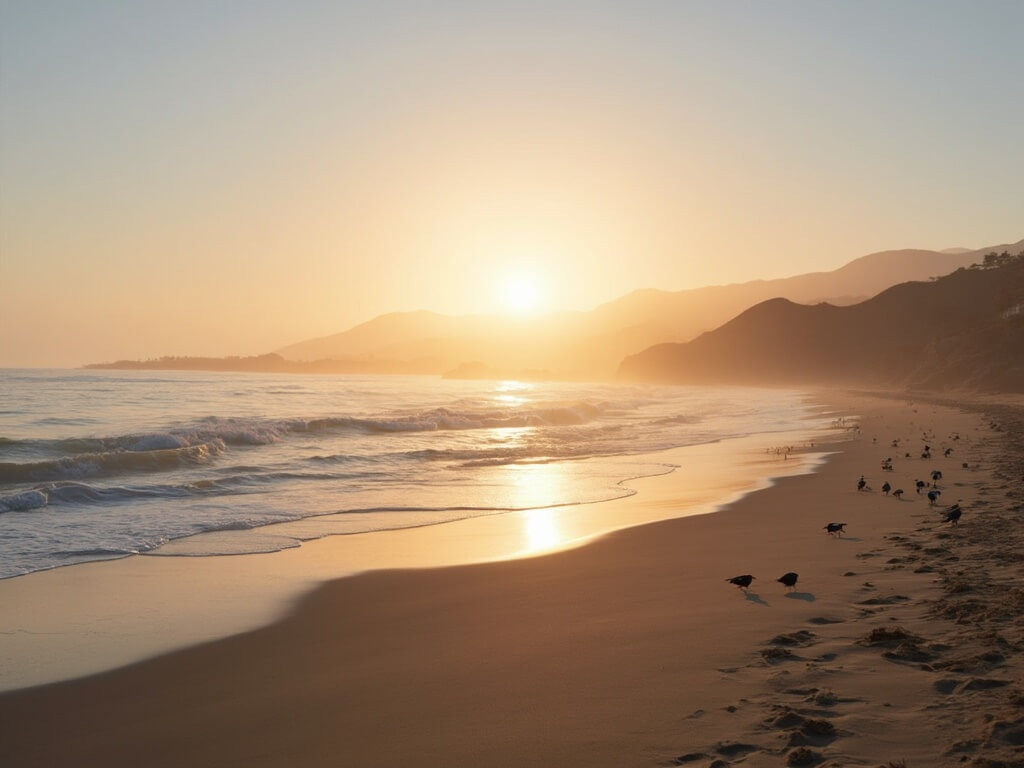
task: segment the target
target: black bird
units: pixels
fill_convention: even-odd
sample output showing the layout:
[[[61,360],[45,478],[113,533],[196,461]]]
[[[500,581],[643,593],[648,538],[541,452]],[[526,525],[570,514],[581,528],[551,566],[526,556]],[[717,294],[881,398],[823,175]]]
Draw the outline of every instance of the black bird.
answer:
[[[896,499],[901,499],[902,496],[904,492],[905,491],[901,488],[897,489],[892,492],[893,497],[898,498]]]
[[[745,575],[741,575],[725,580],[736,585],[740,588],[746,590],[754,579],[755,577],[746,573]]]
[[[883,492],[883,494],[888,495],[891,489],[891,485],[887,480],[882,486],[881,488]]]
[[[962,515],[962,510],[959,504],[954,504],[951,508],[946,511],[943,522],[950,522],[952,526],[957,526]]]
[[[788,572],[776,580],[791,589],[793,589],[798,579],[798,574],[794,572]]]
[[[846,523],[842,523],[830,522],[824,528],[830,536],[837,533],[841,538]]]
[[[933,489],[928,492],[927,497],[929,499],[930,505],[934,505],[938,497],[942,492],[938,490]]]
[[[863,475],[862,475],[857,483],[857,487],[858,491],[863,490],[867,484],[865,479]]]
[[[918,480],[917,479],[915,483],[916,485],[917,493],[920,494],[923,488],[927,485],[924,481]]]
[[[937,481],[943,478],[941,470],[932,470],[931,476],[933,483],[933,487],[937,487]]]

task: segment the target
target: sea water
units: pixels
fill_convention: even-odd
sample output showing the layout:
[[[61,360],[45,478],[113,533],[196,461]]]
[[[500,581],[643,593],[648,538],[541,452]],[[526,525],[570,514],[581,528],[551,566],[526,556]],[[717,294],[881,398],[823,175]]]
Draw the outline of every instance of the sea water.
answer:
[[[553,382],[458,381],[422,376],[298,375],[148,371],[51,370],[0,370],[0,579],[88,561],[131,555],[208,556],[281,550],[318,537],[440,524],[468,517],[555,506],[588,504],[632,494],[625,481],[673,471],[657,454],[667,449],[751,435],[811,428],[818,417],[798,391]]]

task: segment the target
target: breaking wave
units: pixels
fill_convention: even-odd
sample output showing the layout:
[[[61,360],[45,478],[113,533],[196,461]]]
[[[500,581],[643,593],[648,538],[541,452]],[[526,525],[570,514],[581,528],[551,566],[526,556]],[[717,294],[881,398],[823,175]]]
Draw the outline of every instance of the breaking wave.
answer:
[[[224,450],[223,443],[212,442],[176,448],[141,451],[111,451],[100,453],[86,453],[49,460],[22,463],[0,462],[0,483],[12,484],[116,475],[127,472],[152,472],[206,463]]]

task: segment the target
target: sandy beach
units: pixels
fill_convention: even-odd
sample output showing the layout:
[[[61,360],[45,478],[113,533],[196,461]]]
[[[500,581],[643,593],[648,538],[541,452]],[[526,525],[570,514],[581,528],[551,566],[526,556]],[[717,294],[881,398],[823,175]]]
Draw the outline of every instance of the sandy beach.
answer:
[[[370,571],[330,582],[300,600],[286,618],[268,626],[93,676],[0,695],[0,764],[14,766],[398,766],[649,766],[908,765],[1024,766],[1024,664],[1024,588],[1019,531],[1024,463],[1020,404],[981,403],[970,409],[910,398],[828,393],[826,400],[851,426],[816,473],[782,478],[716,513],[637,525],[553,554],[452,567]],[[935,505],[914,486],[941,470]],[[941,512],[957,502],[964,512],[958,527],[944,522]],[[670,510],[673,475],[667,475],[657,507]],[[747,591],[726,582],[740,573],[757,577]],[[792,591],[775,580],[789,570],[800,574]],[[826,534],[828,522],[846,522],[844,536]],[[881,490],[886,481],[905,492],[899,500]],[[641,491],[632,504],[655,503]],[[926,441],[933,457],[920,458]]]

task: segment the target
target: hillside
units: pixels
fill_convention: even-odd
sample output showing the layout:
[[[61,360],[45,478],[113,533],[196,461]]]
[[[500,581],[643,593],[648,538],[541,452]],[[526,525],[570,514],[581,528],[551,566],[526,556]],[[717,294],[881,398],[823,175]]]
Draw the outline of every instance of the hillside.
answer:
[[[635,380],[683,383],[796,384],[853,383],[932,388],[966,387],[979,390],[1024,391],[1024,316],[1019,309],[1024,300],[1024,258],[1018,257],[1003,266],[981,269],[962,269],[932,282],[910,282],[897,285],[862,303],[844,307],[827,304],[806,305],[779,298],[759,303],[719,328],[688,343],[656,345],[622,361],[619,377]]]
[[[471,361],[499,375],[518,376],[525,370],[540,370],[558,377],[604,377],[612,375],[621,358],[657,343],[686,341],[724,322],[750,306],[769,298],[783,296],[797,302],[828,301],[834,304],[853,304],[899,282],[927,279],[973,263],[992,247],[975,251],[948,253],[920,250],[886,251],[862,257],[835,271],[674,292],[651,289],[636,291],[588,312],[560,313],[523,320],[499,315],[452,316],[423,311],[386,314],[337,334],[301,342],[276,350],[284,358],[295,361],[334,360],[353,365],[391,367],[400,362],[422,373],[443,373]]]

